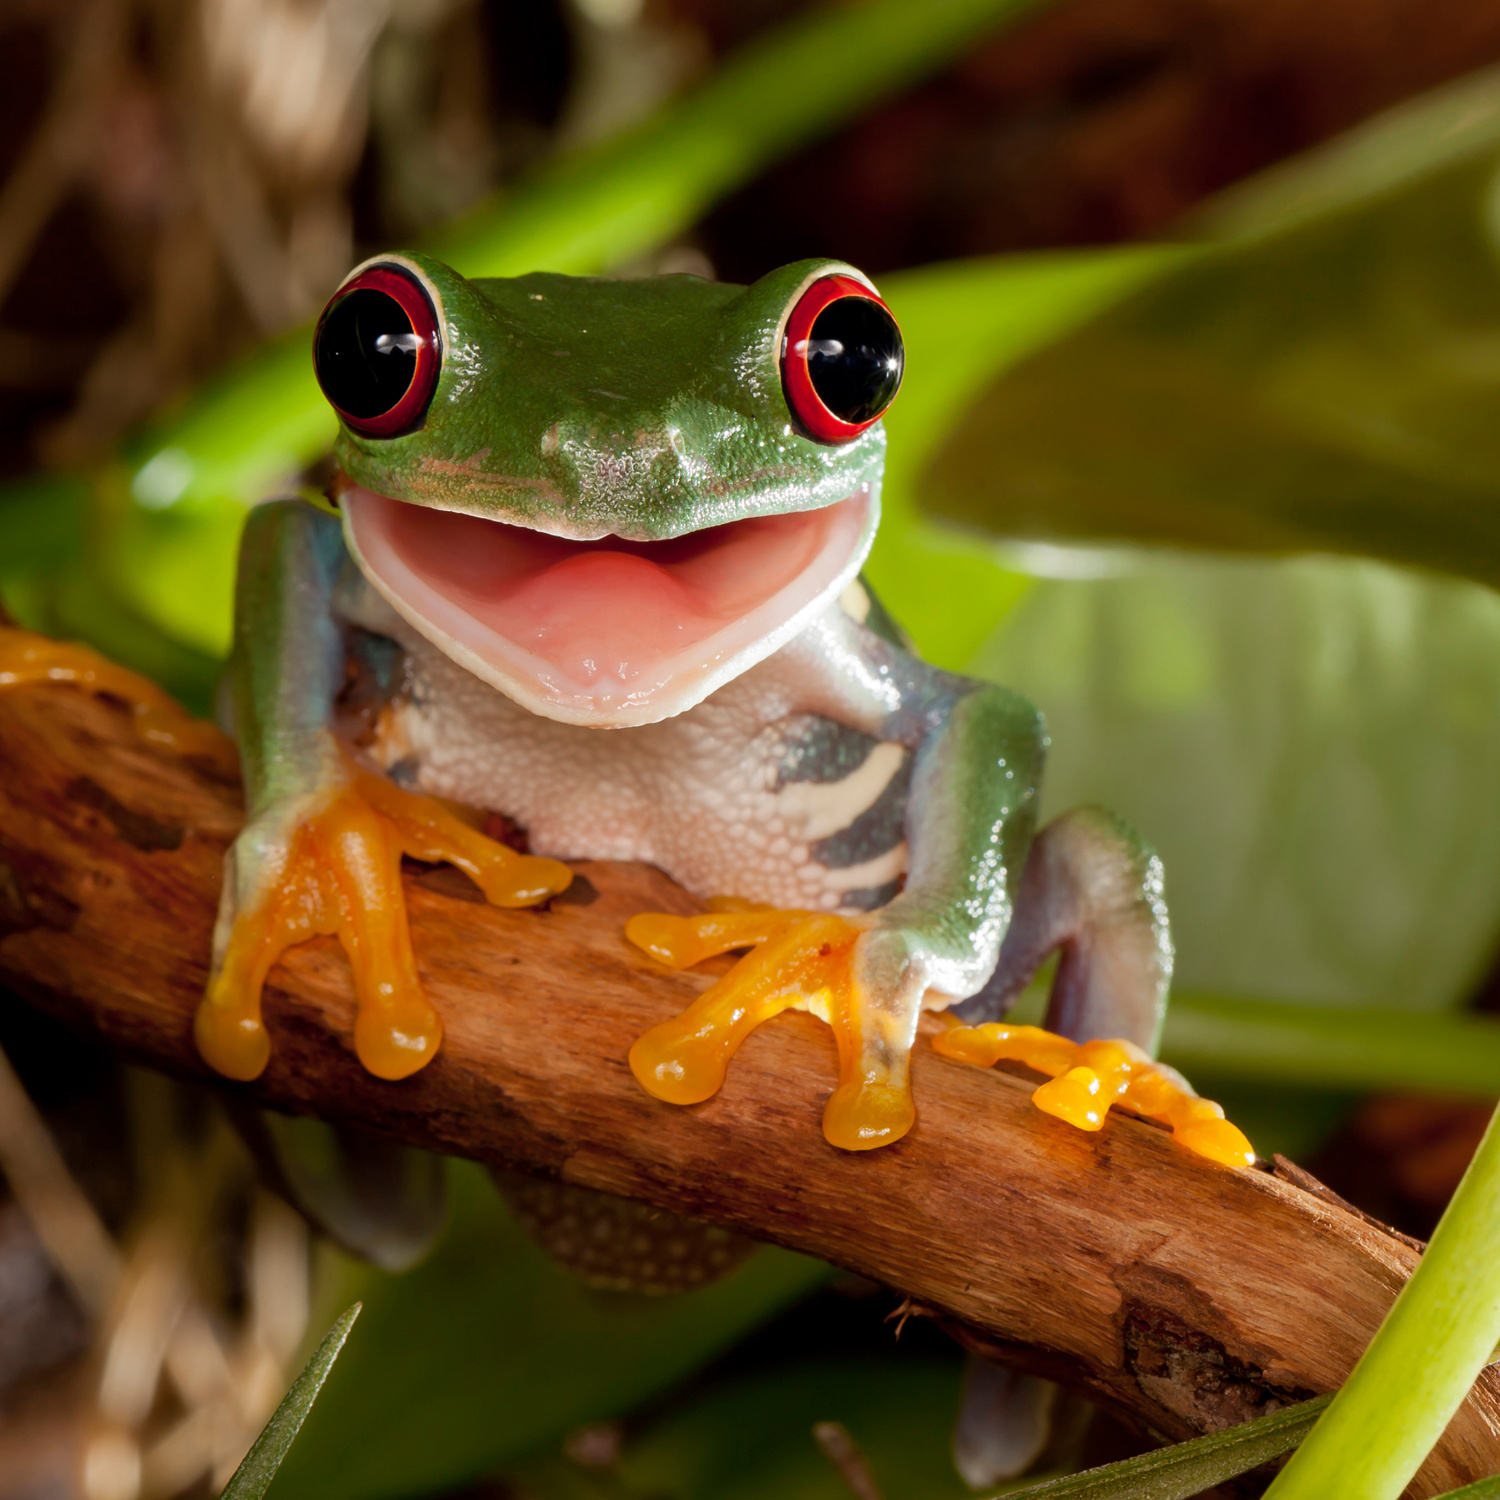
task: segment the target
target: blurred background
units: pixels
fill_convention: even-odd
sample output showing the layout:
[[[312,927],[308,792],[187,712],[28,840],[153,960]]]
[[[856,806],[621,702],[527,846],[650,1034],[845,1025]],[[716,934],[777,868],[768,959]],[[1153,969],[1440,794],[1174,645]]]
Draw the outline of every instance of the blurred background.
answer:
[[[1415,1235],[1430,1232],[1500,1093],[1499,1053],[1440,1039],[1454,1014],[1500,1009],[1500,538],[1492,534],[1500,466],[1500,7],[1477,0],[1097,0],[885,6],[732,0],[4,0],[0,48],[0,600],[18,622],[100,644],[203,709],[224,647],[234,540],[248,503],[316,481],[327,417],[307,394],[306,324],[351,264],[377,249],[431,245],[468,273],[681,271],[742,282],[803,255],[841,256],[876,277],[908,332],[908,385],[892,415],[887,521],[870,577],[928,656],[1026,691],[1051,722],[1048,810],[1097,799],[1125,813],[1163,852],[1181,959],[1169,1055],[1243,1124],[1261,1152],[1286,1151],[1365,1209]],[[357,1295],[367,1312],[272,1494],[280,1500],[721,1500],[850,1493],[811,1425],[846,1423],[888,1499],[967,1495],[948,1455],[963,1359],[920,1321],[893,1336],[893,1294],[779,1250],[761,1250],[717,1285],[668,1300],[586,1287],[547,1261],[477,1167],[451,1166],[452,1224],[431,1259],[397,1277],[341,1256],[268,1191],[212,1096],[128,1069],[7,996],[0,1005],[0,1245],[0,1500],[133,1500],[216,1494],[323,1327]],[[1142,1437],[1082,1413],[1032,1468],[1049,1473],[1138,1449]],[[1368,1051],[1417,1017],[1438,1037],[1416,1078]]]

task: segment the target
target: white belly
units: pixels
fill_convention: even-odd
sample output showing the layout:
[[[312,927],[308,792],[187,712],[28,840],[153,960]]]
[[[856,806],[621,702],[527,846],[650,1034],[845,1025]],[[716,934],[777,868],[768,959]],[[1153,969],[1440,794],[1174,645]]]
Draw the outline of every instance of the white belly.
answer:
[[[842,766],[806,766],[810,716],[797,713],[774,656],[679,717],[646,727],[606,730],[565,725],[531,714],[445,657],[421,638],[403,629],[399,637],[408,654],[408,688],[385,709],[375,749],[380,762],[415,789],[508,814],[526,828],[533,852],[566,859],[638,859],[655,863],[699,896],[734,895],[783,907],[865,909],[905,871],[906,844],[891,827],[895,797],[903,801],[905,753],[897,744],[859,744],[860,763],[842,775]],[[862,818],[884,829],[868,852],[835,837]]]

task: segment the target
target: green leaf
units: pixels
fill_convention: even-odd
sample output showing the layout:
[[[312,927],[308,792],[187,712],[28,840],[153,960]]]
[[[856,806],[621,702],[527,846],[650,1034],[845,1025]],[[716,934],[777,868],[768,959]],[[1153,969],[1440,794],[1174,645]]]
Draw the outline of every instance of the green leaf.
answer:
[[[1081,576],[1037,578],[968,669],[1027,695],[1045,713],[1052,740],[1042,794],[1044,819],[1079,803],[1102,802],[1143,832],[1162,856],[1178,952],[1177,989],[1189,993],[1436,1012],[1460,1002],[1484,975],[1495,953],[1500,897],[1500,597],[1490,590],[1356,560],[1305,557],[1282,561],[1145,552],[1085,553],[1069,549],[1055,557],[1022,555],[1015,566],[1071,568]]]
[[[220,1500],[261,1500],[291,1447],[342,1349],[350,1331],[361,1311],[360,1303],[354,1303],[335,1321],[223,1490]]]
[[[1500,1475],[1477,1481],[1469,1485],[1447,1492],[1435,1498],[1435,1500],[1500,1500]]]
[[[358,1298],[366,1305],[357,1355],[343,1361],[277,1482],[275,1500],[381,1500],[441,1493],[564,1435],[581,1424],[618,1416],[680,1380],[752,1329],[820,1286],[833,1272],[821,1263],[771,1247],[756,1252],[738,1271],[700,1290],[668,1298],[595,1292],[557,1267],[517,1224],[480,1168],[454,1161],[448,1177],[455,1219],[439,1250],[415,1269],[398,1277],[329,1253],[327,1298]]]
[[[81,550],[88,497],[88,483],[76,476],[37,474],[13,482],[0,490],[0,527],[5,539],[0,555],[0,587],[35,570],[58,565]]]
[[[1084,1472],[1005,1492],[1008,1500],[1184,1500],[1296,1448],[1312,1428],[1333,1397],[1322,1396],[1283,1409],[1249,1423]]]
[[[1272,553],[1315,550],[1360,553],[1496,584],[1500,575],[1500,269],[1495,168],[1500,155],[1500,74],[1491,71],[1244,190],[1204,222],[1222,235],[1083,328],[1003,375],[975,404],[935,459],[922,484],[922,502],[936,515],[1001,536],[1049,540],[1149,542]]]
[[[1498,1111],[1414,1272],[1356,1366],[1309,1437],[1265,1493],[1272,1500],[1397,1500],[1442,1434],[1500,1339],[1500,1258],[1493,1252],[1500,1235],[1500,1115]]]
[[[862,0],[858,3],[812,8],[736,52],[707,83],[620,136],[562,157],[528,182],[444,230],[433,242],[433,252],[470,276],[510,276],[537,268],[586,274],[627,260],[685,229],[714,202],[769,162],[825,132],[885,96],[927,75],[990,28],[1015,20],[1036,7],[1039,0],[888,0]]]
[[[883,276],[880,290],[899,318],[907,353],[907,373],[899,399],[885,420],[890,443],[882,495],[883,520],[866,573],[928,660],[953,669],[964,667],[998,623],[1027,592],[1031,581],[1006,563],[987,540],[935,526],[921,516],[914,503],[914,480],[939,441],[987,384],[1027,355],[1082,324],[1101,309],[1182,259],[1182,251],[1169,247],[1125,247],[957,262]]]

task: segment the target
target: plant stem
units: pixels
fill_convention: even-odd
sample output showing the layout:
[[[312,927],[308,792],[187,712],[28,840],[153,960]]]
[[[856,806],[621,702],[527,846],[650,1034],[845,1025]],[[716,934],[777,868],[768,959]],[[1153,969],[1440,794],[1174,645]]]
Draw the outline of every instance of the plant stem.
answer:
[[[1494,1118],[1415,1272],[1326,1414],[1266,1493],[1273,1500],[1396,1500],[1435,1444],[1500,1341],[1500,1258],[1494,1251],[1500,1236],[1500,1128]]]

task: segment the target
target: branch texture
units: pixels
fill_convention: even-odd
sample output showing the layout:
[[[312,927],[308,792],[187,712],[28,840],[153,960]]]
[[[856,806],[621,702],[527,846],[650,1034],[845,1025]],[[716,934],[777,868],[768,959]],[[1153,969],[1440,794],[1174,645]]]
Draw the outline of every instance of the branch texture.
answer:
[[[414,871],[407,883],[414,939],[425,983],[447,1026],[441,1054],[415,1078],[388,1084],[365,1073],[352,1053],[353,993],[347,962],[332,939],[295,948],[272,973],[265,996],[274,1059],[254,1085],[220,1085],[256,1103],[356,1124],[423,1147],[633,1197],[815,1255],[902,1290],[976,1348],[1085,1392],[1168,1439],[1209,1432],[1334,1388],[1349,1371],[1417,1260],[1413,1243],[1367,1219],[1295,1169],[1229,1171],[1186,1154],[1157,1126],[1118,1114],[1089,1136],[1040,1113],[1028,1101],[1036,1080],[950,1063],[920,1043],[912,1065],[920,1122],[897,1146],[853,1155],[828,1146],[818,1123],[836,1076],[833,1039],[814,1017],[788,1012],[750,1036],[717,1097],[689,1110],[657,1103],[639,1090],[625,1062],[633,1038],[683,1007],[710,979],[665,970],[624,942],[623,922],[637,910],[693,911],[693,900],[648,866],[584,863],[576,887],[546,910],[498,911],[454,870]],[[131,1058],[180,1075],[214,1082],[194,1050],[190,1022],[205,981],[222,856],[241,819],[234,761],[183,760],[142,742],[123,707],[65,685],[0,691],[0,982]],[[1409,1493],[1426,1497],[1500,1470],[1500,1370],[1486,1370]]]

